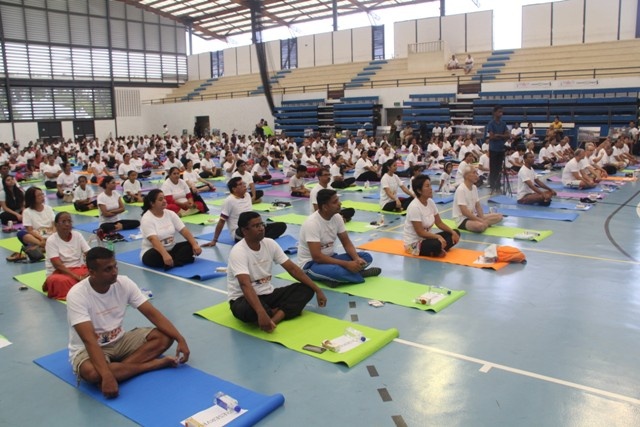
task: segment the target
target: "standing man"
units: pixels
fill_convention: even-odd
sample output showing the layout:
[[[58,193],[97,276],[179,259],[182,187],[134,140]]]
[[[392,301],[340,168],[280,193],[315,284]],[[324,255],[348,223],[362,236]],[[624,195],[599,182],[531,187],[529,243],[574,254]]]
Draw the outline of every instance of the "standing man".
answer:
[[[500,192],[501,188],[501,176],[505,155],[505,143],[510,137],[510,133],[505,122],[502,119],[503,111],[501,106],[495,106],[493,109],[493,118],[487,126],[487,131],[489,135],[489,156],[490,162],[489,183],[491,190],[491,195]]]
[[[67,296],[67,314],[70,331],[69,348],[70,360],[75,374],[86,381],[99,385],[104,396],[108,398],[117,397],[119,392],[118,383],[142,373],[168,367],[173,367],[188,361],[190,352],[185,339],[168,319],[149,302],[133,281],[126,276],[119,276],[114,252],[102,247],[95,247],[87,252],[86,260],[89,276],[72,287]],[[136,328],[127,332],[123,329],[123,321],[127,306],[138,309],[156,328]],[[177,342],[176,357],[160,357],[175,341]]]
[[[309,277],[294,263],[293,263],[273,239],[265,238],[265,224],[258,213],[251,211],[241,214],[237,224],[243,231],[244,238],[232,248],[228,260],[227,284],[230,307],[234,316],[244,322],[257,324],[264,332],[272,332],[280,321],[291,319],[300,315],[305,306],[315,294],[319,307],[325,307],[327,299],[325,295]],[[273,262],[279,264],[299,282],[291,285],[275,288],[271,283]]]
[[[378,276],[382,270],[376,267],[368,268],[372,261],[371,254],[364,252],[357,252],[347,233],[343,220],[339,214],[341,210],[341,205],[336,190],[322,189],[317,193],[317,202],[318,210],[310,215],[301,227],[298,249],[298,265],[311,277],[317,280],[321,280],[333,287],[345,283],[362,283],[366,277]],[[340,254],[334,252],[335,239],[339,239],[346,253]]]

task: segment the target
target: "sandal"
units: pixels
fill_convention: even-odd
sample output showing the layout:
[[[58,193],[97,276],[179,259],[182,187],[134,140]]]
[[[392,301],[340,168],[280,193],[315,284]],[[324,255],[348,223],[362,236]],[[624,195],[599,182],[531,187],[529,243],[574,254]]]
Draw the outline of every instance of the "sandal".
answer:
[[[6,258],[6,261],[11,262],[16,262],[21,261],[26,259],[26,254],[22,252],[14,252],[13,254]]]

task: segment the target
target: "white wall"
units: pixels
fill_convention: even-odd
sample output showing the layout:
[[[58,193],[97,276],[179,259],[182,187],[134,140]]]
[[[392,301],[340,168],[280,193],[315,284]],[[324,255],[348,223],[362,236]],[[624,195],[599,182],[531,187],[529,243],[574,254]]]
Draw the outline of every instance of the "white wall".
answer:
[[[196,116],[209,116],[211,128],[217,128],[229,131],[235,128],[241,133],[249,133],[253,131],[256,122],[261,118],[265,118],[268,122],[273,123],[273,119],[265,99],[263,96],[244,98],[159,105],[144,105],[142,111],[142,124],[137,132],[129,131],[125,133],[157,133],[161,130],[163,123],[167,124],[172,134],[180,134],[184,128],[192,132]],[[122,134],[119,121],[118,133]]]
[[[15,140],[19,141],[21,146],[26,144],[30,141],[37,141],[39,133],[38,130],[37,122],[17,122],[14,124],[15,130]],[[7,135],[11,135],[10,133]]]
[[[622,0],[621,14],[620,27],[620,39],[624,40],[627,39],[634,39],[636,32],[636,25],[638,4],[638,0]]]
[[[416,29],[417,21],[413,20],[394,23],[394,57],[408,57],[408,45],[410,44],[417,43],[416,34]]]
[[[332,33],[333,39],[333,64],[341,64],[353,62],[352,59],[352,34],[350,29],[346,30],[343,30]]]
[[[62,121],[61,124],[62,130],[62,134],[65,140],[74,138],[74,134],[73,121]]]
[[[280,48],[281,44],[280,39],[274,41],[270,41],[266,43],[265,48],[268,69],[270,73],[281,70]],[[255,67],[257,69],[253,72],[259,72],[259,66],[256,59],[256,63]]]
[[[430,18],[421,19],[416,21],[417,29],[417,43],[431,42],[440,40],[440,28],[441,22],[440,17],[434,17]]]
[[[552,45],[559,45],[580,44],[583,40],[583,21],[584,5],[583,0],[566,0],[561,2],[552,3],[553,17],[553,22]],[[614,27],[617,19],[608,24]],[[607,5],[616,1],[608,0]]]
[[[485,11],[481,12],[467,14],[466,49],[467,52],[489,51],[493,50],[493,11]]]
[[[116,133],[116,124],[115,120],[97,120],[94,122],[95,130],[95,134],[99,139],[104,140],[111,135],[114,137],[118,136],[118,134],[123,135],[118,128],[118,133]],[[131,131],[125,134],[130,135],[140,135],[140,122],[139,117],[137,121],[137,126],[132,126]]]
[[[523,92],[526,91],[564,89],[573,89],[586,88],[595,89],[640,87],[640,77],[627,77],[623,78],[609,78],[570,80],[537,81],[529,82],[503,82],[483,83],[481,91],[486,92],[517,91]]]
[[[299,68],[311,67],[315,66],[315,39],[313,35],[308,35],[306,36],[302,36],[298,38],[298,64]]]
[[[368,61],[372,59],[373,52],[372,31],[371,27],[352,28],[353,61],[353,62]]]
[[[332,33],[314,34],[315,42],[315,66],[332,65],[333,61],[333,52]]]
[[[13,130],[11,124],[12,123],[0,123],[0,143],[11,143],[13,140]],[[28,141],[21,141],[21,143],[25,143],[24,144],[28,143]]]
[[[527,48],[545,46],[550,46],[551,42],[551,3],[531,5],[522,7],[522,48]]]
[[[458,15],[454,15],[442,17],[442,38],[448,45],[451,52],[455,52],[457,53],[466,51],[465,46],[465,41],[466,37],[465,30],[465,14],[460,14]]]
[[[241,46],[236,48],[237,66],[236,74],[241,75],[252,74],[251,55],[251,46]],[[226,60],[225,62],[225,75],[226,73]]]
[[[227,76],[233,76],[238,74],[236,65],[237,59],[237,53],[235,48],[231,49],[226,49],[223,51],[224,61],[224,74]]]

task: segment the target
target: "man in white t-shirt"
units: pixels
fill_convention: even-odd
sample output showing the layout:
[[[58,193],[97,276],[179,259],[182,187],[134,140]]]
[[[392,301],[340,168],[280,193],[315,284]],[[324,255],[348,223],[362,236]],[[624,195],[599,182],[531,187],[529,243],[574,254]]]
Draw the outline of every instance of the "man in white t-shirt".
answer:
[[[241,177],[233,177],[227,184],[230,194],[222,204],[220,218],[217,224],[212,241],[202,245],[202,247],[216,246],[225,224],[227,224],[231,238],[237,242],[242,239],[242,230],[238,228],[238,219],[242,213],[252,211],[252,206],[251,195],[247,192],[247,188],[246,184]],[[275,239],[281,236],[286,230],[286,224],[281,222],[269,222],[266,226],[265,235],[270,238]]]
[[[535,160],[535,155],[532,153],[525,153],[523,160],[523,165],[518,173],[517,192],[517,200],[519,204],[534,204],[544,206],[549,206],[552,198],[557,193],[539,179],[537,177],[533,167]]]
[[[595,187],[596,183],[590,178],[586,176],[582,172],[583,166],[582,161],[585,157],[585,153],[584,149],[576,149],[574,156],[565,166],[562,173],[562,182],[564,186],[574,188],[586,189]]]
[[[330,286],[334,287],[344,283],[362,283],[366,277],[378,276],[382,270],[376,267],[368,268],[372,261],[371,255],[365,252],[357,252],[347,233],[343,220],[340,215],[341,205],[336,190],[322,189],[317,193],[317,201],[318,209],[306,219],[301,228],[298,249],[298,265],[312,278],[326,282]],[[334,246],[338,238],[346,253],[340,254],[335,253]]]
[[[330,188],[329,184],[332,177],[332,173],[325,168],[317,170],[316,175],[318,179],[318,185],[314,186],[311,190],[309,198],[311,207],[310,212],[312,213],[318,210],[317,199],[317,195],[320,190]],[[340,212],[345,222],[349,222],[355,214],[355,208],[343,208]]]
[[[233,315],[243,322],[256,323],[263,331],[272,332],[280,321],[294,318],[300,315],[305,306],[315,294],[319,307],[325,307],[327,299],[323,292],[296,264],[292,262],[274,240],[265,237],[265,224],[257,212],[243,212],[238,219],[238,225],[245,237],[231,249],[228,259],[227,280],[228,298]],[[279,264],[299,282],[287,286],[275,288],[271,283],[273,262]]]
[[[90,275],[72,287],[67,296],[67,313],[69,328],[69,349],[70,361],[77,377],[99,386],[104,396],[108,398],[118,397],[120,382],[149,371],[175,366],[188,361],[190,353],[186,340],[169,320],[147,300],[134,282],[126,276],[119,276],[114,252],[102,247],[95,247],[87,252],[86,262]],[[123,329],[123,321],[127,306],[138,309],[150,322],[154,324],[156,328],[137,328],[127,332]],[[175,341],[177,341],[176,357],[160,357]]]
[[[473,232],[482,233],[490,226],[499,223],[504,217],[498,213],[491,213],[485,214],[481,205],[476,184],[478,180],[478,171],[472,166],[463,173],[464,180],[455,191],[452,212],[453,218],[456,223],[457,228]]]

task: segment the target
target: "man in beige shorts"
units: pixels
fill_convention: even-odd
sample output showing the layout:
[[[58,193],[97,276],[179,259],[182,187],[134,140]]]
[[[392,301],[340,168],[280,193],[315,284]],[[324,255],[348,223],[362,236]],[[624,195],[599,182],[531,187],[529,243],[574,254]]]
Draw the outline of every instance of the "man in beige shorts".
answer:
[[[67,296],[67,314],[70,331],[69,350],[70,360],[75,374],[81,379],[99,386],[104,396],[108,398],[117,397],[119,392],[118,383],[142,373],[167,367],[175,367],[179,364],[187,362],[190,352],[185,339],[165,316],[151,304],[133,281],[126,276],[119,275],[113,252],[103,247],[97,247],[88,251],[86,258],[89,276],[72,287]],[[127,332],[123,330],[123,321],[127,306],[138,309],[156,328],[137,328]],[[161,356],[175,341],[177,341],[176,357]]]

